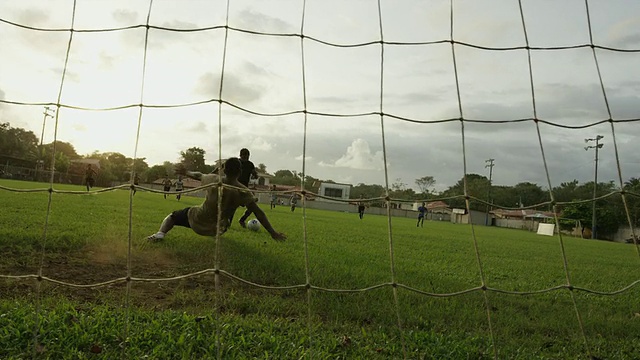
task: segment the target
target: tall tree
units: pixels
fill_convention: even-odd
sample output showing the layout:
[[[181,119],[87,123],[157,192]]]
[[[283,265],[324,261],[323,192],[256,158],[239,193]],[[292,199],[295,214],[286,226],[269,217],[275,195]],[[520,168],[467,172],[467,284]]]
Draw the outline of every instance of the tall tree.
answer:
[[[627,204],[632,223],[635,227],[640,225],[640,198],[629,194],[625,196]],[[625,182],[624,187],[625,191],[640,195],[640,178],[631,177],[628,181]],[[628,223],[628,221],[625,222]]]
[[[266,174],[267,172],[267,168],[265,164],[264,163],[260,163],[259,165],[258,163],[257,170],[258,172]]]
[[[0,154],[27,160],[36,160],[38,157],[38,150],[39,142],[37,137],[33,132],[20,128],[12,128],[8,122],[6,123],[0,123]]]
[[[468,192],[470,196],[473,196],[477,198],[486,200],[491,186],[489,179],[484,176],[476,174],[467,174],[466,179]],[[464,185],[465,177],[463,177],[455,184],[441,194],[446,197],[464,195]],[[454,207],[465,207],[465,202],[463,198],[455,199],[450,201],[450,205]],[[477,202],[476,202],[470,202],[471,209],[485,211],[487,206]]]
[[[429,193],[431,188],[435,185],[436,182],[433,176],[424,176],[415,180],[415,183],[423,194],[427,194]]]
[[[196,147],[192,147],[184,151],[180,151],[181,159],[181,163],[185,166],[187,170],[205,172],[205,160],[204,158],[206,153],[203,149]]]

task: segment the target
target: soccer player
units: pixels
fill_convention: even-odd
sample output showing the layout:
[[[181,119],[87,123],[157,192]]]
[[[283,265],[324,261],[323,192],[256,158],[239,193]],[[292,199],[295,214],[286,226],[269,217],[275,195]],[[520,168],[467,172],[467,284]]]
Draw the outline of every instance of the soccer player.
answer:
[[[294,212],[295,209],[297,204],[297,194],[293,194],[291,198],[290,199],[291,212]]]
[[[87,192],[93,187],[95,182],[94,177],[94,175],[97,175],[96,171],[93,169],[91,164],[88,164],[86,169],[85,172],[85,181]]]
[[[168,177],[166,174],[162,183],[163,185],[163,191],[165,191],[164,198],[165,200],[167,195],[166,192],[168,192],[171,190],[172,182]]]
[[[270,196],[270,209],[274,209],[276,207],[277,199],[276,186],[277,185],[273,184]]]
[[[254,164],[249,160],[250,156],[249,150],[245,148],[240,150],[240,160],[242,164],[242,170],[240,175],[237,181],[246,187],[248,187],[251,178],[259,178]],[[239,223],[243,228],[246,227],[245,223],[246,219],[250,216],[253,211],[247,208],[247,209],[240,219]],[[231,224],[235,214],[230,214],[229,224]]]
[[[133,183],[136,186],[140,185],[139,184],[139,181],[140,179],[138,174],[136,172],[134,176]],[[133,189],[133,195],[135,195],[137,191],[136,187],[135,186]]]
[[[183,191],[184,187],[182,176],[179,176],[178,179],[175,184],[176,188],[176,191]],[[176,197],[179,202],[181,198],[181,194],[179,192],[176,196]]]
[[[418,207],[418,217],[417,226],[423,227],[424,220],[427,210],[427,208],[424,201],[420,207]]]
[[[286,235],[278,232],[273,228],[265,214],[256,203],[252,193],[242,184],[237,180],[241,173],[242,162],[237,158],[230,158],[223,165],[223,174],[222,183],[247,190],[223,188],[221,202],[222,208],[221,221],[218,228],[218,187],[208,187],[204,202],[200,205],[177,210],[165,217],[158,232],[148,237],[149,241],[158,241],[164,239],[167,233],[176,225],[191,228],[195,233],[205,236],[215,236],[219,230],[222,235],[229,227],[229,214],[234,213],[238,207],[244,206],[251,210],[262,225],[270,234],[274,240],[286,240]],[[209,184],[217,181],[218,175],[187,171],[183,168],[177,170],[182,174],[201,181],[203,185]]]
[[[362,196],[360,196],[360,198],[361,200],[357,203],[358,207],[359,218],[362,220],[364,215],[365,208],[365,204],[362,200]]]

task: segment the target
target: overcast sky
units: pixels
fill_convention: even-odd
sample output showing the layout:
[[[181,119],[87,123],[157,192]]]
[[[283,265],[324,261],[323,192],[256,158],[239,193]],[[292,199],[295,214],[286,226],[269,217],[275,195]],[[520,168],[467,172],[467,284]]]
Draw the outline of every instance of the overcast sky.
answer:
[[[179,160],[179,151],[195,146],[206,150],[208,164],[218,158],[218,135],[221,129],[223,157],[236,156],[242,147],[250,148],[255,164],[264,163],[270,173],[283,169],[302,171],[304,151],[306,174],[345,183],[384,184],[385,159],[390,184],[398,180],[414,188],[417,177],[434,176],[437,190],[444,190],[462,178],[464,157],[468,172],[489,176],[486,160],[495,158],[492,179],[498,186],[530,181],[546,187],[547,183],[535,124],[531,121],[505,124],[464,123],[464,153],[461,122],[427,122],[460,117],[451,44],[389,45],[384,46],[384,66],[381,72],[381,46],[337,47],[293,36],[265,36],[229,31],[225,50],[225,28],[190,32],[150,29],[142,90],[145,28],[105,32],[74,32],[60,102],[66,105],[96,109],[143,103],[149,105],[174,105],[217,99],[223,78],[222,99],[253,112],[273,114],[304,110],[312,112],[347,115],[380,111],[383,72],[382,108],[385,113],[428,123],[413,123],[376,115],[355,117],[307,116],[306,132],[303,114],[274,117],[255,116],[224,104],[219,118],[217,102],[178,108],[144,108],[137,151],[150,165]],[[599,154],[599,181],[618,180],[611,124],[586,126],[609,117],[591,48],[531,52],[537,117],[581,130],[539,125],[552,186],[575,179],[581,182],[593,181],[595,150],[585,151],[585,138],[604,136]],[[56,103],[59,94],[70,31],[46,32],[19,28],[5,21],[38,28],[70,29],[73,15],[73,0],[26,1],[0,0],[0,100],[29,103]],[[455,50],[463,118],[491,121],[530,118],[534,115],[527,50],[489,51],[456,44]],[[113,151],[134,157],[139,109],[135,108],[110,111],[59,110],[56,139],[73,143],[80,154]],[[515,47],[527,45],[517,0],[454,0],[454,40],[484,47]],[[304,35],[341,46],[381,40],[376,0],[333,1],[307,0],[304,12]],[[585,1],[522,0],[527,36],[532,48],[590,44]],[[450,1],[382,0],[381,4],[383,40],[398,43],[450,40]],[[612,119],[640,119],[640,52],[596,51]],[[588,2],[594,45],[630,50],[640,50],[640,1],[600,0]],[[303,1],[230,0],[228,26],[259,32],[301,34]],[[149,24],[162,27],[189,29],[226,25],[226,1],[154,0]],[[150,1],[115,1],[77,0],[74,28],[78,30],[115,28],[145,24]],[[623,179],[640,176],[640,122],[615,123],[615,132]],[[44,107],[0,103],[0,121],[41,134]],[[55,121],[48,119],[43,141],[54,140]]]

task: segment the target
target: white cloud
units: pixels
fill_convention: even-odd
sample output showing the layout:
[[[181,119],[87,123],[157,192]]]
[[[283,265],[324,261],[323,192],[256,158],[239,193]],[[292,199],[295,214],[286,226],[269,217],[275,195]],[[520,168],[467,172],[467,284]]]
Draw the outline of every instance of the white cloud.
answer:
[[[305,159],[306,163],[307,162],[313,161],[314,158],[311,156],[306,156]],[[300,161],[304,160],[303,159],[303,155],[301,153],[299,156],[295,157],[295,160]]]
[[[263,138],[261,137],[256,137],[251,141],[250,145],[250,149],[257,151],[269,151],[273,149],[273,145]]]
[[[322,161],[318,164],[321,166],[328,167],[336,167],[349,168],[359,170],[382,170],[384,162],[382,151],[372,153],[368,142],[363,139],[355,139],[347,149],[346,153],[333,163],[326,163]]]

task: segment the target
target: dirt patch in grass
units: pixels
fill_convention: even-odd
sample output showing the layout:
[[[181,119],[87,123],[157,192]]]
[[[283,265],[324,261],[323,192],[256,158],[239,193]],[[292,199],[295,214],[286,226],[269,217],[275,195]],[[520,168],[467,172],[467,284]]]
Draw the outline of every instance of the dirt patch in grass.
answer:
[[[79,250],[65,253],[50,253],[43,257],[39,254],[21,254],[20,259],[13,256],[3,256],[0,260],[0,273],[23,277],[18,279],[12,278],[0,278],[0,298],[34,298],[38,282],[35,277],[42,271],[42,276],[62,283],[42,281],[40,291],[43,296],[63,295],[81,302],[123,304],[127,297],[127,266],[129,253],[131,254],[130,261],[131,277],[135,279],[151,279],[147,281],[132,281],[128,299],[137,306],[148,307],[156,309],[185,308],[211,298],[215,289],[213,274],[209,273],[182,278],[182,276],[211,267],[211,263],[200,263],[196,260],[188,261],[179,258],[166,248],[152,245],[134,245],[130,250],[127,243],[112,241],[105,241],[98,244],[88,245]],[[166,279],[177,278],[173,280],[151,281],[155,279]],[[83,286],[83,287],[69,286],[63,283]],[[89,285],[100,285],[93,287],[85,287]],[[35,275],[30,278],[25,275]]]

